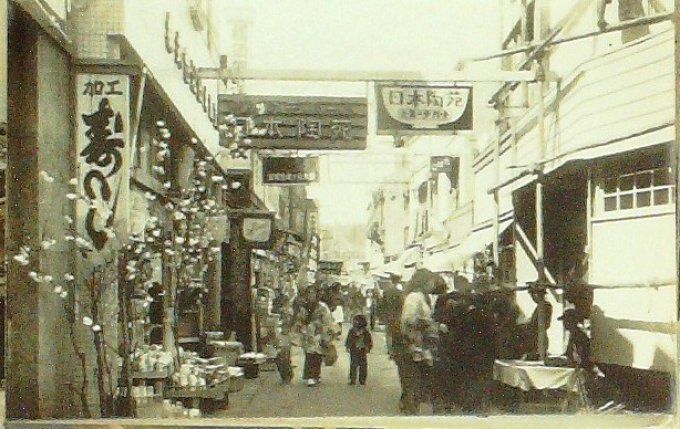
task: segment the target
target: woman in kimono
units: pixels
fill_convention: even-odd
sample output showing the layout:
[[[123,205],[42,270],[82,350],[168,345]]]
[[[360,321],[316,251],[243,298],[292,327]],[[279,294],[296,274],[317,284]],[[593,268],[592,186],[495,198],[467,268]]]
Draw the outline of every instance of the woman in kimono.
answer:
[[[323,357],[327,349],[331,344],[337,333],[335,324],[330,310],[326,303],[319,300],[319,291],[317,285],[311,285],[307,289],[299,310],[298,317],[298,327],[301,337],[301,345],[305,354],[305,358],[303,374],[303,379],[309,387],[313,387],[319,384]]]

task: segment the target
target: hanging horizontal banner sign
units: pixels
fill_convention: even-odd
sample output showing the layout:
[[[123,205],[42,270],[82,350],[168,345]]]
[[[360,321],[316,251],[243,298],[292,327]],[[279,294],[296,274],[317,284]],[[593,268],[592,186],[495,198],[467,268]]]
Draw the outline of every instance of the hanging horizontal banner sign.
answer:
[[[352,150],[360,150],[366,148],[367,122],[367,102],[365,98],[350,97],[253,96],[252,95],[219,95],[219,111],[224,121],[231,115],[251,142],[247,146],[260,149]],[[221,145],[226,146],[231,142],[222,136]]]
[[[342,270],[343,262],[341,261],[330,261],[320,260],[318,268],[320,272],[330,274],[336,275],[340,275]]]
[[[266,157],[262,159],[263,183],[271,185],[305,184],[317,182],[319,178],[318,157]]]
[[[81,197],[77,202],[76,231],[87,243],[83,242],[83,247],[91,247],[88,253],[95,263],[101,262],[106,252],[112,250],[114,242],[125,238],[129,215],[130,147],[130,116],[129,109],[130,87],[128,76],[115,74],[78,74],[76,78],[76,134],[78,177],[78,191]]]
[[[472,130],[473,121],[472,86],[449,85],[445,86],[436,85],[386,84],[376,84],[377,128],[377,135],[405,135],[450,134],[457,130]]]

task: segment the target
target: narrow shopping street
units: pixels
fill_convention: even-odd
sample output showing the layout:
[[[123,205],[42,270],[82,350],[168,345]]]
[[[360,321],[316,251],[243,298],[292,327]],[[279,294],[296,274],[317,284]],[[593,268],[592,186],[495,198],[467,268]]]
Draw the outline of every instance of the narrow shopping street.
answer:
[[[316,387],[310,388],[303,384],[301,377],[303,362],[303,355],[300,348],[293,348],[292,363],[296,365],[294,381],[289,385],[282,385],[277,371],[261,371],[258,379],[246,381],[246,385],[242,391],[230,397],[229,410],[215,417],[274,417],[278,416],[297,417],[332,416],[397,416],[400,390],[396,367],[386,354],[384,333],[380,332],[373,332],[374,350],[369,356],[369,374],[366,386],[348,386],[349,357],[338,343],[339,359],[333,367],[322,367],[322,382]],[[347,333],[348,325],[344,324],[343,333]]]
[[[602,419],[595,427],[614,426],[609,418],[669,416],[678,409],[680,192],[680,43],[680,0],[411,0],[0,0],[0,274],[0,422],[20,427],[28,420],[46,428],[55,420],[106,421],[119,428],[129,424],[261,428],[273,423],[280,429],[470,427],[462,421],[516,416],[517,427],[556,427],[528,420],[554,416]]]

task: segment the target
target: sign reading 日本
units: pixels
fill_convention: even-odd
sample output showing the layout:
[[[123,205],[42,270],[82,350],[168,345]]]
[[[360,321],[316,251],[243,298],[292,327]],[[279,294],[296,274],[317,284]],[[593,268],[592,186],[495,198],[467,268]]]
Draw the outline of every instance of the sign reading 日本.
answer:
[[[376,90],[378,135],[410,134],[432,134],[452,133],[457,130],[471,130],[473,125],[472,87],[468,86],[448,85],[444,86],[399,84],[391,85],[376,84]]]

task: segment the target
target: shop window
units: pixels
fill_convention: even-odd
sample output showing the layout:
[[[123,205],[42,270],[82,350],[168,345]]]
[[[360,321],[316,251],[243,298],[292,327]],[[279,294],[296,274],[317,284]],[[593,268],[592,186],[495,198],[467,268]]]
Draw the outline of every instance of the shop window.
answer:
[[[604,178],[602,185],[602,211],[609,212],[637,209],[643,209],[648,207],[669,205],[673,199],[673,187],[669,168],[665,167],[624,174],[614,177]]]

